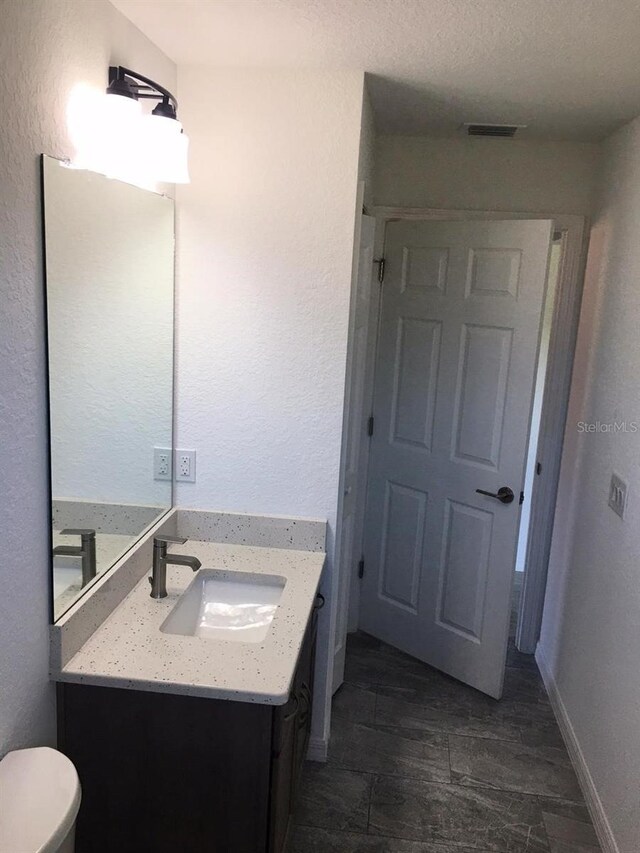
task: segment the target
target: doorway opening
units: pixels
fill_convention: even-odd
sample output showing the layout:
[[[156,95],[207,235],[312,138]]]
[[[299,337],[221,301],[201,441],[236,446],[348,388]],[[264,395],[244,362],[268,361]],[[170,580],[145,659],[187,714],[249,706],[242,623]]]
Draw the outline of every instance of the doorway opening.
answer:
[[[520,615],[520,600],[522,596],[527,560],[527,550],[532,524],[531,507],[537,466],[542,464],[538,458],[538,454],[544,396],[555,304],[559,283],[563,246],[563,233],[557,229],[553,234],[553,239],[550,250],[547,284],[541,326],[540,343],[533,398],[529,444],[527,456],[524,486],[524,500],[521,511],[513,588],[510,638],[515,641]]]
[[[535,232],[535,220],[548,220],[550,229],[546,271],[547,289],[539,307],[540,326],[536,333],[539,344],[539,357],[533,371],[533,393],[522,462],[525,475],[514,486],[516,501],[520,491],[524,493],[517,540],[510,563],[509,597],[505,601],[503,615],[508,625],[508,635],[516,641],[518,650],[530,654],[535,651],[546,584],[546,565],[552,529],[553,515],[575,338],[580,301],[584,251],[583,239],[585,224],[583,217],[513,213],[382,209],[374,210],[377,223],[370,277],[375,282],[380,267],[372,262],[388,254],[390,226],[397,221],[455,223],[504,222],[507,229],[509,221],[529,220]],[[340,625],[340,610],[344,611],[344,643],[347,625],[350,631],[367,625],[362,615],[362,556],[367,553],[366,533],[352,537],[348,553],[344,553],[339,568],[348,572],[348,582],[340,584],[343,594],[338,602],[338,625]],[[368,329],[365,330],[368,346],[364,346],[360,377],[352,377],[354,387],[361,386],[356,396],[363,414],[373,410],[375,370],[367,369],[367,349],[373,352],[374,363],[380,346],[382,301],[380,288],[371,286]],[[462,531],[485,520],[490,513],[494,519],[501,517],[484,505],[465,510],[463,501],[452,508],[449,500],[449,528],[459,543]],[[400,483],[394,494],[386,496],[386,513],[392,512],[394,498],[396,514],[406,519],[414,509],[417,525],[425,524],[416,495]],[[501,251],[508,245],[498,239],[490,254],[480,257],[480,263],[489,262],[483,269],[496,271],[501,263],[503,270],[513,271],[514,255]],[[358,479],[364,486],[354,497],[355,513],[364,506],[366,489],[371,491],[372,477],[370,445],[366,443]],[[463,594],[450,610],[450,629],[461,634],[474,633],[470,623],[455,625],[471,613],[470,606]],[[436,261],[435,271],[441,270],[444,245],[438,246],[439,238],[422,257],[427,264]],[[404,620],[408,621],[416,603],[406,594],[407,586],[403,593]],[[487,356],[487,335],[481,332],[476,356]],[[457,595],[464,586],[464,577],[453,577],[453,588]],[[464,661],[460,671],[467,683],[475,684],[467,669]],[[339,666],[332,679],[335,690],[343,680]],[[505,323],[494,322],[492,328],[505,330]],[[471,329],[479,324],[468,318],[465,325]],[[511,281],[505,285],[507,298],[510,286],[519,287]],[[345,602],[345,593],[351,588],[350,603]],[[479,435],[487,436],[487,420]],[[415,636],[403,649],[410,652]],[[400,535],[400,554],[406,544]],[[441,582],[439,590],[435,589],[434,595],[443,595]],[[484,476],[487,470],[481,466],[476,468]],[[403,264],[410,263],[405,250]],[[416,439],[407,433],[409,443]],[[390,638],[383,630],[382,640]],[[386,589],[392,598],[395,590]],[[453,360],[461,363],[459,353]],[[398,384],[398,370],[393,380]],[[342,640],[336,637],[336,648]],[[510,610],[519,614],[510,616]],[[492,620],[497,614],[489,613]]]

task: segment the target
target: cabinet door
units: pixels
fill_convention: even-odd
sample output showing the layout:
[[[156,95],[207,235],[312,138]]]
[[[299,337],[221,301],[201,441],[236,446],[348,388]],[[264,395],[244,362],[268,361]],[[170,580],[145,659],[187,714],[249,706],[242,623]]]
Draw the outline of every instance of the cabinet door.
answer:
[[[269,853],[284,853],[290,817],[294,809],[297,786],[306,755],[310,736],[316,637],[317,609],[314,608],[304,639],[292,685],[291,696],[287,705],[274,709],[273,726],[273,751],[271,775]]]
[[[299,702],[299,710],[296,729],[294,784],[293,796],[295,797],[295,789],[305,761],[310,737],[313,699],[313,684],[315,657],[316,637],[317,609],[315,607],[306,632],[294,681],[294,690]]]
[[[273,709],[259,704],[77,684],[60,684],[59,689],[59,747],[74,762],[82,783],[82,801],[76,829],[76,853],[264,853],[267,849],[273,734]]]
[[[269,853],[282,853],[285,847],[290,818],[293,808],[293,797],[295,766],[296,734],[298,725],[299,709],[299,698],[294,692],[288,703],[274,711],[273,747],[270,796],[271,800],[270,816]]]

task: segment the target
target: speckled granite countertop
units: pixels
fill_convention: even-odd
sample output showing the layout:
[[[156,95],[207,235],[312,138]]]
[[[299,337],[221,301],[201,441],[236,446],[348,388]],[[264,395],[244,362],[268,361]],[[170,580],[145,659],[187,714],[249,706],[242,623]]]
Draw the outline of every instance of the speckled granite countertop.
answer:
[[[126,597],[53,678],[58,681],[218,698],[275,705],[286,702],[307,623],[314,603],[325,559],[323,552],[190,540],[185,546],[171,546],[169,550],[199,557],[203,568],[219,569],[229,573],[242,572],[282,576],[286,582],[279,605],[265,640],[259,643],[242,643],[162,633],[160,627],[194,577],[190,568],[167,566],[167,598],[157,601],[150,598],[148,579],[150,569]]]

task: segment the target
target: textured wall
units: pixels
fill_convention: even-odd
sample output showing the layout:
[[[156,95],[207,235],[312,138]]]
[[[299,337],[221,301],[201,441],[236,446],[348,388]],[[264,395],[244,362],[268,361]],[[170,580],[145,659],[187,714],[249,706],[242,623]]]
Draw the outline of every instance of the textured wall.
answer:
[[[443,139],[420,137],[383,136],[378,139],[376,154],[375,199],[377,204],[397,206],[565,213],[588,215],[591,209],[601,146],[592,143],[548,142],[539,140]]]
[[[572,387],[540,649],[554,677],[617,842],[620,853],[636,853],[640,848],[640,803],[637,796],[640,773],[640,679],[637,672],[640,655],[640,577],[638,569],[640,547],[640,432],[580,433],[577,428],[579,421],[640,425],[640,286],[640,242],[637,235],[640,218],[640,118],[605,142],[603,172],[594,221]],[[630,485],[626,518],[622,521],[607,506],[609,482],[613,470]]]
[[[331,550],[335,532],[358,161],[364,75],[354,72],[218,71],[187,67],[179,71],[181,115],[191,137],[191,184],[178,190],[178,220],[177,445],[198,450],[198,482],[178,485],[178,506],[328,518]],[[334,610],[326,607],[320,625],[319,678],[325,679],[329,624]],[[325,574],[325,591],[330,593],[330,573]],[[321,713],[316,726],[324,727]]]
[[[3,118],[0,128],[0,281],[2,308],[0,315],[0,471],[2,485],[0,523],[0,650],[0,755],[10,748],[54,741],[54,693],[48,681],[48,623],[49,603],[47,455],[45,420],[45,370],[44,315],[41,257],[39,155],[42,151],[61,158],[71,156],[64,114],[71,90],[78,82],[104,87],[109,60],[138,67],[170,87],[176,83],[174,65],[104,0],[2,0],[0,36],[0,102]]]

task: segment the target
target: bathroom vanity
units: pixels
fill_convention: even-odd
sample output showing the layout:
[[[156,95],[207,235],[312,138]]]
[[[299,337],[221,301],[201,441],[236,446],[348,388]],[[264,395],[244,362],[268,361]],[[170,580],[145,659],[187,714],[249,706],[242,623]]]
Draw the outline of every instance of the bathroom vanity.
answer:
[[[171,199],[42,157],[48,334],[51,506],[51,677],[57,684],[59,749],[75,763],[83,790],[76,828],[76,853],[281,853],[284,849],[297,786],[311,731],[318,592],[325,556],[326,523],[320,520],[175,509],[173,478],[192,481],[195,470],[175,470],[173,438],[174,229]]]
[[[76,765],[84,793],[77,823],[77,853],[121,853],[137,851],[196,853],[209,850],[230,853],[280,853],[284,850],[302,764],[307,754],[311,727],[317,616],[323,600],[317,591],[324,562],[324,523],[292,520],[286,528],[282,520],[174,510],[160,533],[190,537],[184,545],[169,545],[169,552],[189,553],[203,564],[195,575],[185,566],[167,565],[167,597],[158,601],[150,598],[148,548],[145,559],[136,561],[136,551],[81,604],[52,628],[60,634],[58,652],[72,639],[58,666],[52,660],[52,674],[58,682],[58,747]],[[208,618],[192,604],[198,595],[214,612],[228,588],[230,598],[218,611],[235,613],[240,603],[264,600],[247,628],[234,631],[242,638],[230,638],[223,620]],[[133,586],[95,629],[88,632],[81,611],[103,607],[109,597],[103,586],[116,585],[119,577]],[[73,654],[74,619],[89,636],[76,639],[77,651]],[[268,625],[259,625],[266,612]]]
[[[300,773],[307,751],[311,721],[316,624],[316,610],[310,618],[289,695],[284,705],[272,705],[68,683],[58,685],[58,746],[74,763],[82,780],[83,796],[77,827],[77,853],[140,851],[167,853],[210,850],[228,853],[278,853],[283,852]]]

